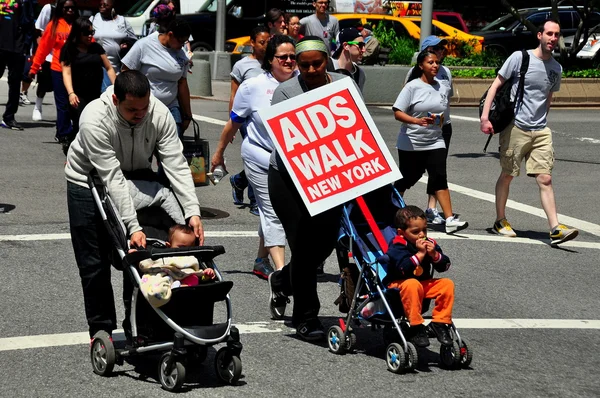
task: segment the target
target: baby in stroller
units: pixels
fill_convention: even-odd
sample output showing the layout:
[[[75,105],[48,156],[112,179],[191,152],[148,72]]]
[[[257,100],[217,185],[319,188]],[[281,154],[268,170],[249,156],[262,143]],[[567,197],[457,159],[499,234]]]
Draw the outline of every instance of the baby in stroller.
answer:
[[[415,206],[407,206],[397,211],[395,221],[397,229],[397,234],[387,252],[388,259],[387,274],[383,280],[383,284],[389,287],[398,289],[406,317],[409,321],[410,327],[408,336],[417,347],[429,347],[429,338],[422,314],[422,303],[424,299],[435,299],[435,306],[432,313],[432,321],[429,325],[442,345],[452,345],[453,341],[450,334],[449,327],[452,323],[452,309],[454,301],[454,283],[449,278],[433,278],[433,271],[444,272],[450,268],[450,260],[442,251],[440,247],[434,240],[427,237],[427,221],[425,213],[419,208]]]

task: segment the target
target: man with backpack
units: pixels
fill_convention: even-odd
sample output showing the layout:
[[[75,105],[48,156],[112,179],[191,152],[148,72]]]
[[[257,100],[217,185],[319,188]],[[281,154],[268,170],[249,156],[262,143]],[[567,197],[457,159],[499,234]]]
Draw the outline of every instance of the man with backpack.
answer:
[[[524,77],[524,87],[522,100],[515,100],[514,119],[503,131],[495,131],[489,119],[491,104],[497,92],[506,81],[513,85],[511,92],[515,95],[519,82],[518,77],[524,55],[520,50],[512,54],[503,65],[488,92],[481,115],[481,131],[487,134],[500,133],[500,161],[502,170],[495,186],[496,220],[493,226],[494,233],[514,238],[516,234],[507,219],[505,213],[510,184],[513,178],[519,175],[521,163],[525,158],[527,175],[535,178],[540,190],[541,202],[550,226],[550,244],[556,245],[575,238],[579,230],[559,224],[556,207],[551,174],[554,163],[554,151],[552,143],[552,132],[547,126],[547,115],[553,94],[560,89],[562,67],[552,56],[552,52],[558,42],[560,35],[560,27],[558,21],[550,19],[543,22],[539,27],[537,33],[539,44],[537,48],[528,51],[529,57],[529,64]]]

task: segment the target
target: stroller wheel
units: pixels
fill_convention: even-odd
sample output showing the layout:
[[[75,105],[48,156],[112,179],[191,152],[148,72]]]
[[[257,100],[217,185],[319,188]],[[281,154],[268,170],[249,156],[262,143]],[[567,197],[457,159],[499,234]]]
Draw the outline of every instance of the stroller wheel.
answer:
[[[460,360],[461,358],[460,366],[463,368],[468,368],[472,362],[473,354],[472,350],[469,348],[465,340],[463,338],[462,340],[462,344],[460,347]]]
[[[180,390],[185,381],[186,374],[186,370],[182,362],[171,358],[171,353],[170,351],[163,354],[160,359],[158,371],[160,383],[164,389],[170,392],[175,392]],[[169,361],[172,359],[171,365],[169,370]]]
[[[215,359],[215,371],[220,380],[231,385],[235,385],[241,376],[242,370],[242,365],[241,360],[238,356],[232,355],[227,347],[222,347],[217,353]]]
[[[440,358],[442,363],[446,368],[451,369],[456,369],[460,368],[462,359],[461,356],[461,351],[456,341],[454,340],[452,345],[442,345],[440,348]]]
[[[416,348],[412,342],[407,342],[408,352],[408,356],[407,371],[411,371],[415,369],[418,365],[419,358],[418,356],[418,352]]]
[[[108,376],[112,373],[116,360],[116,354],[114,346],[109,334],[104,331],[100,331],[95,334],[91,345],[90,354],[91,361],[94,373],[95,373],[101,376]]]
[[[354,347],[356,346],[357,338],[355,334],[356,333],[350,332],[347,339],[346,340],[346,350],[349,352],[353,352]]]
[[[400,344],[396,343],[392,343],[387,346],[386,352],[386,361],[388,369],[389,370],[394,373],[403,373],[411,369],[407,366],[409,365],[409,357]]]
[[[329,328],[327,336],[328,347],[331,352],[338,355],[342,355],[346,353],[347,346],[346,339],[344,336],[344,333],[340,327],[334,325]]]

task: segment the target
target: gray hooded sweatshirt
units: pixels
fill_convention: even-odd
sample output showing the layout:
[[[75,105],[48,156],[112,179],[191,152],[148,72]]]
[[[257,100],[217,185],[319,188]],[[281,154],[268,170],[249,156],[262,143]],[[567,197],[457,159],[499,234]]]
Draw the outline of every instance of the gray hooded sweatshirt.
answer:
[[[178,135],[175,122],[168,108],[151,94],[148,113],[140,123],[132,126],[120,115],[112,100],[113,86],[110,86],[100,98],[93,101],[86,106],[80,118],[80,129],[68,152],[65,173],[68,181],[88,188],[87,177],[92,169],[96,169],[104,185],[108,187],[108,191],[120,214],[129,234],[142,229],[138,222],[132,198],[129,192],[129,188],[122,171],[131,171],[151,168],[151,158],[156,147],[166,175],[177,198],[182,206],[185,218],[200,214],[199,204],[189,167],[182,153],[183,147]]]

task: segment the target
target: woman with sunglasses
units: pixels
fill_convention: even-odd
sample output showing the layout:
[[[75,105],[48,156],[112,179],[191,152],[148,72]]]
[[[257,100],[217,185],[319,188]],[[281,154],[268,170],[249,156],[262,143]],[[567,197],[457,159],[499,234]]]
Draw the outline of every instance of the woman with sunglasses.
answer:
[[[94,38],[103,48],[115,72],[119,73],[121,69],[121,58],[119,54],[124,48],[132,46],[137,38],[129,22],[122,16],[117,14],[114,9],[114,0],[101,0],[99,7],[99,12],[90,18],[93,25],[94,32]],[[107,74],[105,72],[102,87],[102,93],[107,87],[112,84]]]
[[[269,195],[268,180],[269,159],[274,150],[274,146],[258,114],[259,110],[270,106],[273,93],[280,83],[290,80],[297,74],[294,41],[286,35],[275,35],[268,42],[262,65],[264,72],[258,76],[244,81],[238,90],[234,100],[230,118],[222,132],[220,141],[211,162],[211,171],[220,165],[225,167],[223,155],[228,144],[237,130],[245,123],[247,130],[247,134],[243,141],[241,150],[246,176],[256,196],[260,219],[259,234],[260,239],[257,257],[254,263],[253,274],[265,279],[274,271],[268,259],[269,254],[277,270],[284,266],[286,237],[284,230],[272,207]]]
[[[338,236],[342,211],[341,205],[314,216],[310,215],[279,155],[275,151],[271,154],[268,176],[269,193],[273,207],[284,228],[291,253],[290,262],[280,270],[273,273],[269,279],[270,292],[270,309],[273,319],[283,319],[289,295],[294,297],[292,323],[296,328],[296,335],[305,340],[319,340],[325,337],[323,326],[318,318],[320,306],[317,290],[317,268],[329,257],[336,245]],[[296,59],[300,75],[296,78],[291,79],[278,86],[273,95],[272,103],[276,104],[338,80],[346,78],[346,76],[327,72],[329,49],[319,36],[306,36],[296,44]]]
[[[53,17],[46,27],[38,45],[29,74],[32,79],[38,72],[47,55],[52,52],[51,72],[55,102],[57,110],[56,137],[57,141],[68,145],[72,138],[72,123],[68,108],[69,104],[68,93],[64,85],[60,57],[61,50],[69,35],[72,23],[75,21],[79,14],[74,0],[58,0]]]
[[[102,87],[104,71],[105,69],[111,85],[115,81],[116,75],[110,62],[102,46],[96,42],[92,42],[94,31],[91,21],[85,17],[80,17],[75,22],[60,55],[64,84],[67,91],[70,105],[69,109],[73,125],[71,142],[79,130],[79,119],[82,111],[88,103],[100,97]],[[62,146],[66,155],[70,142]]]
[[[362,60],[365,49],[364,39],[359,31],[354,27],[342,29],[338,37],[338,47],[332,57],[333,70],[339,73],[347,74],[352,77],[362,92],[366,78],[364,71],[356,64]],[[342,70],[347,72],[342,72]]]
[[[187,43],[191,33],[191,28],[184,19],[175,18],[167,25],[159,25],[159,31],[137,41],[122,60],[122,71],[129,70],[139,70],[147,77],[150,83],[152,94],[159,100],[168,107],[176,122],[180,139],[192,120],[192,114],[189,89],[187,78],[189,59],[182,47]]]

